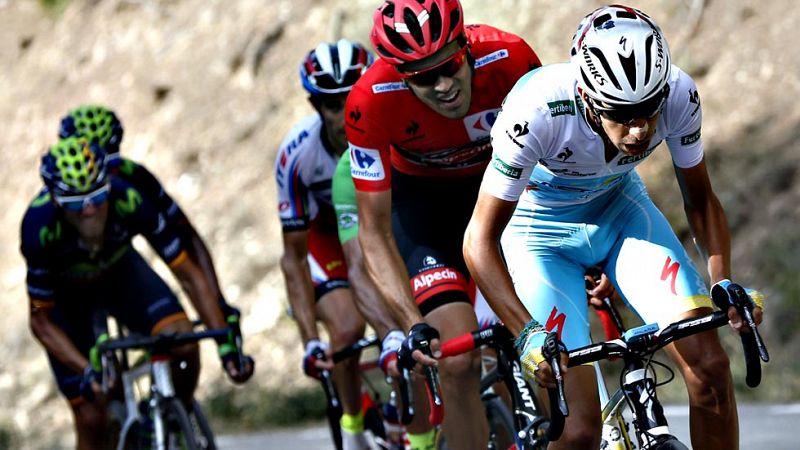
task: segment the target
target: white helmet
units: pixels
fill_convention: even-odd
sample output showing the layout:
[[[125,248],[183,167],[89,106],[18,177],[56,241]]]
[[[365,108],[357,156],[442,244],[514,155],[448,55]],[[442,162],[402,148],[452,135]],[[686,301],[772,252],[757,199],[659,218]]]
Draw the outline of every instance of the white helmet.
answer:
[[[324,95],[345,93],[350,91],[355,83],[366,70],[373,60],[372,55],[360,44],[345,39],[341,39],[334,43],[322,43],[308,53],[300,66],[300,78],[304,88],[312,95]]]
[[[649,16],[636,9],[620,5],[610,5],[597,9],[582,20],[573,39],[571,54],[571,60],[577,71],[577,82],[589,97],[612,106],[622,106],[640,103],[662,93],[668,81],[671,64],[670,52],[661,30]]]

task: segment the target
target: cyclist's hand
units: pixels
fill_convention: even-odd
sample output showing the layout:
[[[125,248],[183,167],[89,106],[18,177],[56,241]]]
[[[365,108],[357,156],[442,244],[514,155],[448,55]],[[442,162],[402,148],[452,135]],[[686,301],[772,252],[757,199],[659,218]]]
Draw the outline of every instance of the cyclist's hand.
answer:
[[[585,282],[587,295],[589,302],[593,307],[602,309],[604,306],[604,298],[609,298],[614,301],[616,297],[616,290],[608,277],[604,273],[600,273],[597,277],[591,274],[585,274]]]
[[[101,382],[102,378],[101,373],[95,370],[91,365],[87,365],[84,369],[79,386],[80,395],[86,400],[93,403],[97,397],[102,394]]]
[[[545,329],[538,331],[534,331],[529,334],[520,352],[520,360],[523,370],[523,374],[527,379],[536,381],[541,386],[547,388],[556,388],[555,377],[553,371],[543,354],[543,346],[548,333]],[[566,375],[567,369],[568,358],[562,344],[562,350],[560,356],[561,373]]]
[[[303,361],[303,369],[305,374],[313,378],[319,379],[321,370],[331,370],[335,367],[332,358],[332,354],[327,343],[319,341],[318,339],[311,339],[306,343],[305,350],[305,355]]]
[[[221,357],[222,365],[228,376],[232,381],[238,384],[243,383],[250,379],[254,371],[255,363],[252,357],[233,351]]]
[[[379,365],[386,375],[396,378],[400,377],[400,372],[397,366],[397,354],[405,338],[404,333],[400,330],[391,330],[383,339],[381,345],[381,352],[379,358]]]
[[[417,323],[411,327],[407,336],[403,341],[400,348],[397,353],[398,359],[398,367],[402,369],[413,369],[417,362],[427,366],[437,366],[438,362],[435,358],[441,355],[439,351],[439,333],[436,329],[425,323]],[[430,355],[424,354],[423,349],[430,350]]]
[[[744,288],[745,292],[752,302],[753,314],[753,319],[756,325],[760,325],[763,319],[764,295],[760,292],[754,289],[748,288]],[[745,333],[750,332],[749,328],[734,306],[727,307],[727,313],[731,327],[739,333]],[[729,296],[724,285],[731,282],[728,280],[722,280],[714,285],[711,290],[712,293],[717,292],[713,295],[725,294],[721,297]],[[730,297],[719,299],[715,298],[715,303],[719,304],[724,303],[731,304]]]

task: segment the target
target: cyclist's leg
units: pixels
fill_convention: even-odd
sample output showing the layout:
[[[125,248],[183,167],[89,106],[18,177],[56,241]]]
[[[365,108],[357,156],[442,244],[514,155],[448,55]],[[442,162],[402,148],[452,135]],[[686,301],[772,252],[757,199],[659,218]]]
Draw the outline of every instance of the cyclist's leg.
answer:
[[[550,224],[527,217],[518,217],[513,219],[502,238],[504,254],[518,296],[532,316],[550,331],[556,332],[567,348],[575,348],[590,344],[587,301],[583,281],[586,266],[567,258],[581,255],[586,234],[583,225],[566,226]],[[592,365],[570,368],[564,379],[570,414],[567,418],[562,436],[558,441],[550,444],[549,449],[599,449],[601,430],[600,407],[595,374]]]
[[[642,190],[628,190],[625,226],[616,246],[612,251],[607,270],[622,294],[645,322],[657,322],[662,327],[682,318],[699,316],[710,312],[711,305],[705,283],[667,221]],[[687,386],[690,400],[690,420],[693,448],[714,449],[738,448],[738,419],[728,358],[720,343],[716,329],[675,342],[666,351],[679,367]]]
[[[468,275],[462,252],[463,234],[474,207],[481,177],[447,180],[409,176],[394,170],[392,174],[392,229],[399,252],[404,260],[415,300],[426,322],[438,330],[443,340],[477,329],[477,323],[467,287]],[[488,426],[479,392],[480,370],[480,353],[476,351],[453,358],[448,358],[439,364],[445,407],[443,430],[449,447],[453,449],[473,449],[488,441]]]
[[[174,293],[139,254],[132,250],[118,264],[120,270],[116,270],[112,279],[115,293],[109,302],[109,311],[132,331],[145,334],[174,333],[192,332],[192,325]],[[191,408],[193,395],[198,383],[200,368],[199,346],[195,343],[189,343],[172,349],[170,353],[172,358],[172,376],[177,396],[182,400],[187,409]]]
[[[82,373],[77,373],[62,363],[52,355],[48,353],[48,359],[59,390],[69,404],[72,412],[77,442],[76,449],[83,450],[102,448],[109,448],[112,444],[109,429],[109,418],[106,411],[105,398],[96,398],[92,403],[81,397],[80,388]],[[87,355],[95,340],[91,317],[92,311],[88,297],[89,293],[85,292],[75,294],[59,292],[59,300],[51,314],[56,325],[61,328],[80,352]]]

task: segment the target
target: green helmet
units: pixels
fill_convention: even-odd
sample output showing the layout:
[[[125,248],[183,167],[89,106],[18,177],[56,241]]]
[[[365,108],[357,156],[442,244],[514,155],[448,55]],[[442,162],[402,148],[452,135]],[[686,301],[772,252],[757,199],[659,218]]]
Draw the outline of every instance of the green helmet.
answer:
[[[95,105],[83,105],[71,111],[66,116],[62,118],[59,133],[59,138],[65,138],[71,136],[86,138],[89,142],[97,142],[109,155],[117,153],[123,136],[123,127],[113,111],[103,106]]]
[[[106,152],[95,142],[89,142],[86,138],[68,137],[58,141],[55,145],[51,146],[43,157],[41,162],[40,173],[45,184],[55,195],[78,195],[93,191],[107,181]]]

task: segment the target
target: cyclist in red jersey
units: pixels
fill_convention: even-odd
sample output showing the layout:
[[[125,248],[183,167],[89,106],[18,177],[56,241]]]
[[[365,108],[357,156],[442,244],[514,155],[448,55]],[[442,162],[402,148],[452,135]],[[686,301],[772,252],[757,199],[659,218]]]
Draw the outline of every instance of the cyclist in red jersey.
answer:
[[[351,150],[351,173],[356,187],[360,226],[359,235],[367,267],[403,328],[409,332],[398,354],[400,364],[409,368],[416,362],[431,365],[437,362],[417,351],[422,341],[432,341],[435,356],[439,337],[446,339],[478,328],[468,291],[469,276],[461,251],[463,233],[473,209],[483,171],[492,153],[488,134],[504,98],[519,77],[542,64],[534,52],[520,37],[486,25],[464,25],[462,6],[455,0],[387,0],[374,14],[371,41],[380,59],[355,85],[346,102],[346,131]],[[479,395],[480,360],[477,351],[467,355],[442,361],[439,365],[447,410],[443,425],[449,448],[466,450],[487,439],[487,430]]]

